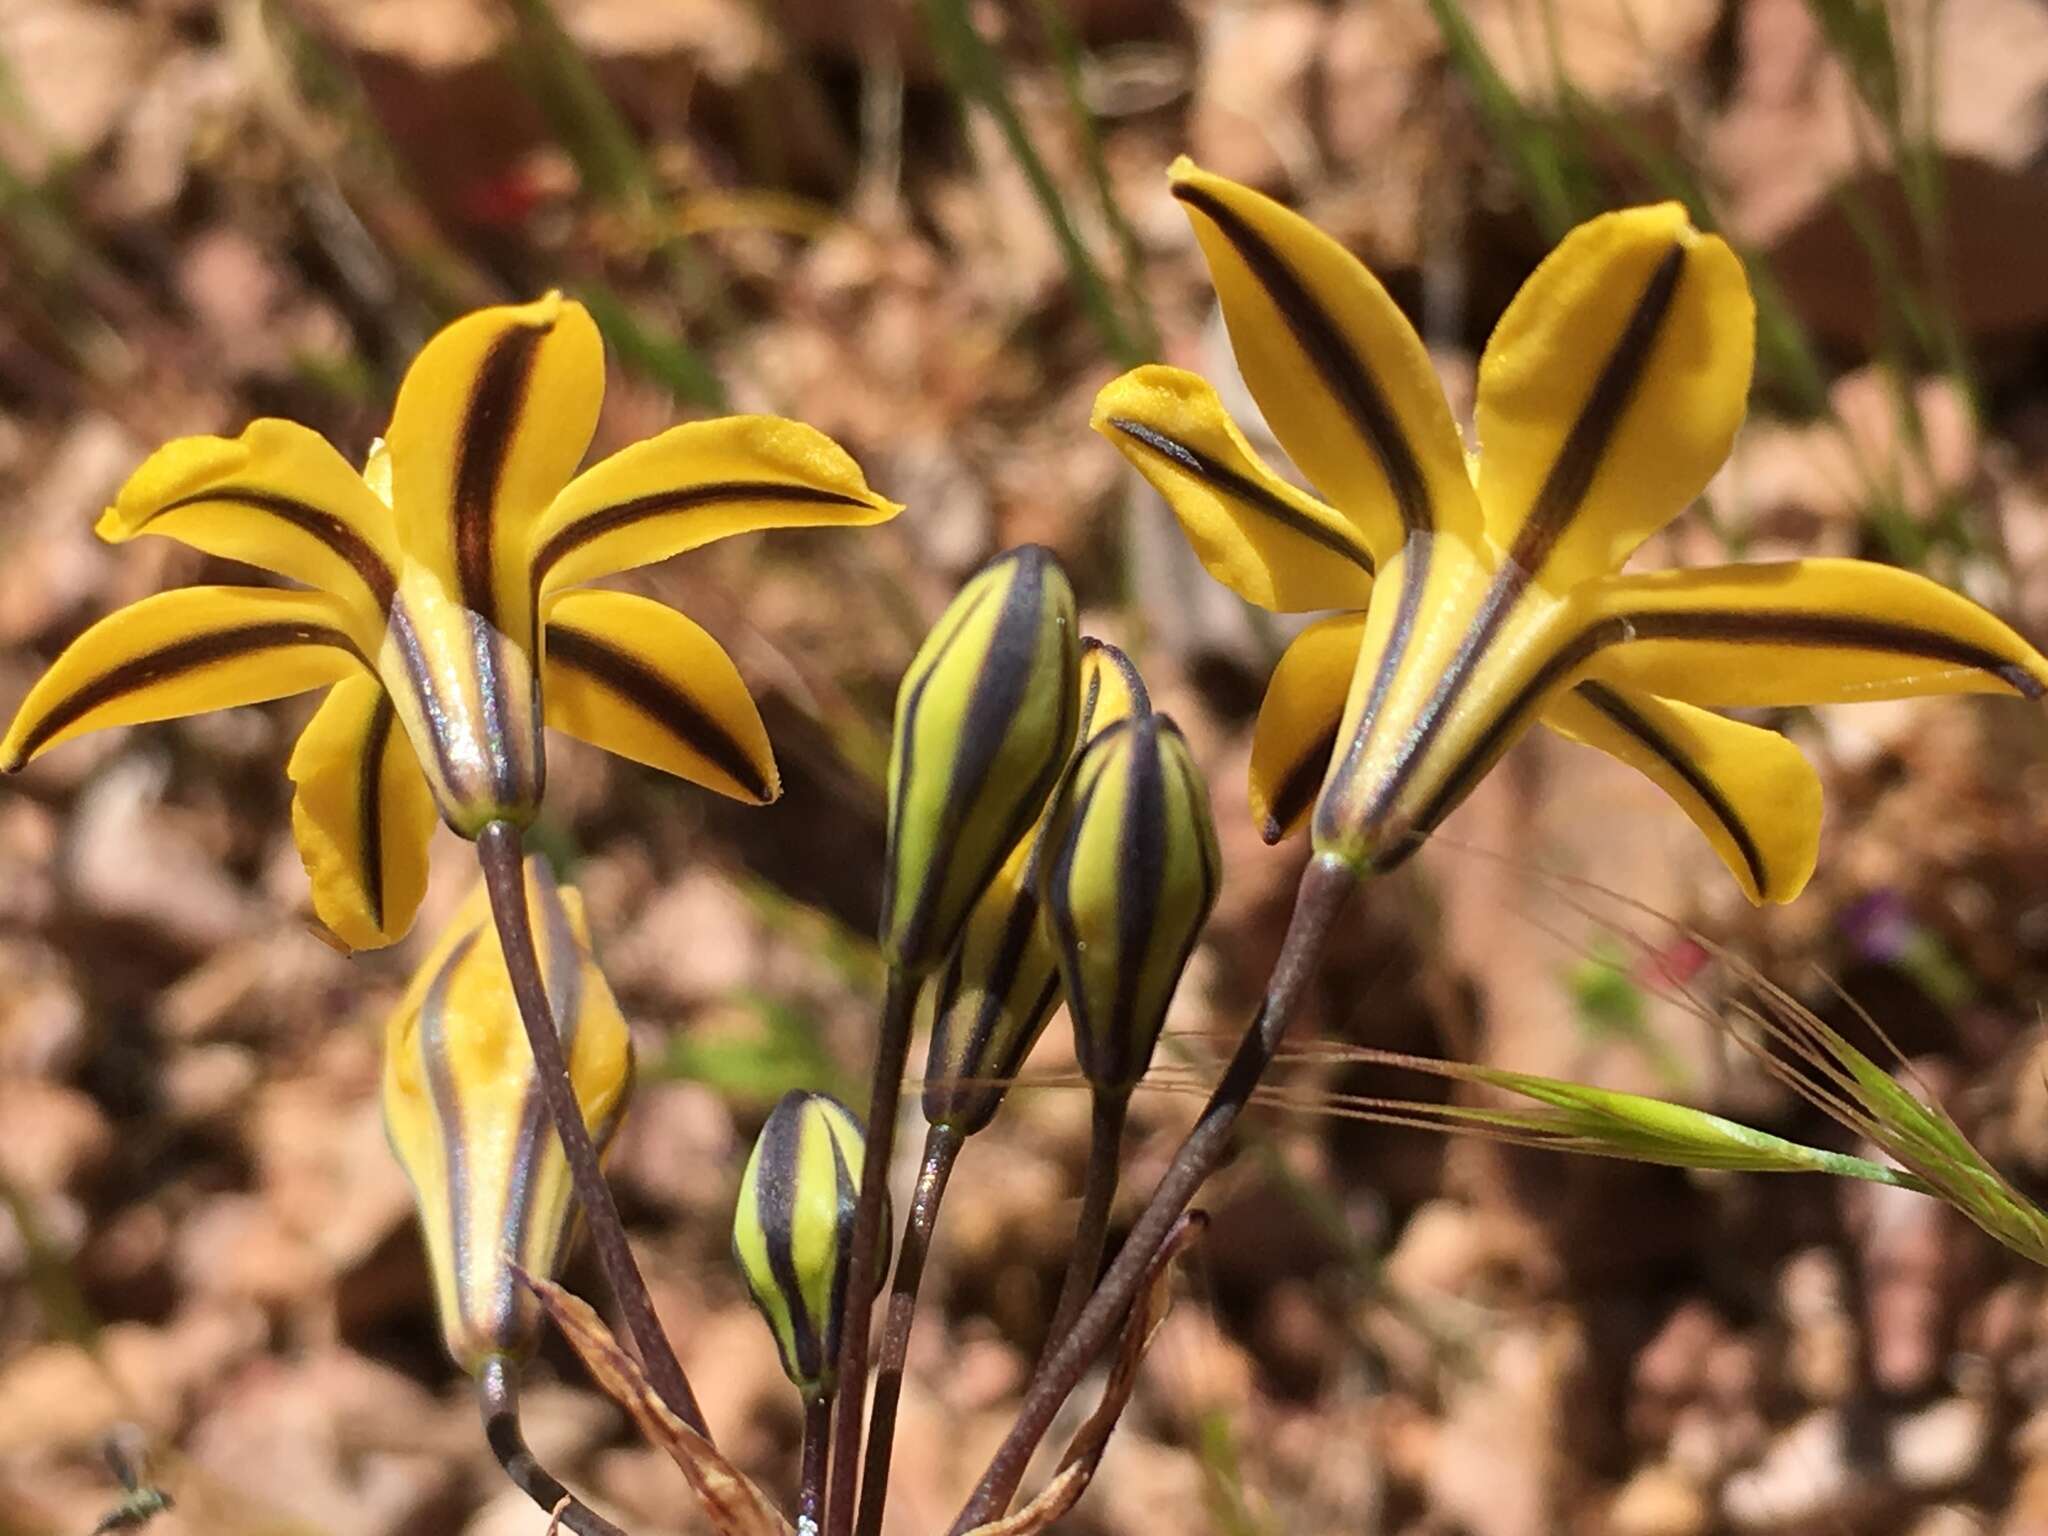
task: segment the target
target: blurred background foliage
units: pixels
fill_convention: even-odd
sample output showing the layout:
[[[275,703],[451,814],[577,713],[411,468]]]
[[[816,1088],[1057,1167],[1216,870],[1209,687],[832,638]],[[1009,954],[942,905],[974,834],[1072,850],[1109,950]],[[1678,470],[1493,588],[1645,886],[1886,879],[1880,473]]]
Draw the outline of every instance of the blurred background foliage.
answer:
[[[1744,253],[1761,305],[1753,415],[1727,471],[1646,562],[1850,552],[1918,566],[2048,636],[2048,10],[2024,0],[0,0],[0,705],[98,613],[210,568],[180,547],[99,548],[90,521],[149,446],[282,413],[364,453],[412,349],[456,311],[561,285],[598,316],[614,362],[599,448],[721,409],[786,412],[834,434],[909,512],[876,535],[770,535],[638,576],[724,638],[762,697],[790,787],[777,807],[749,812],[558,742],[544,841],[583,890],[648,1079],[615,1169],[666,1311],[727,1451],[786,1492],[797,1414],[722,1252],[743,1147],[780,1091],[861,1081],[880,972],[872,950],[888,702],[916,637],[961,576],[1002,545],[1042,540],[1065,559],[1092,629],[1131,648],[1216,786],[1228,884],[1151,1089],[1135,1100],[1130,1186],[1150,1183],[1271,961],[1301,850],[1262,848],[1243,804],[1248,720],[1283,634],[1205,580],[1159,505],[1084,428],[1095,388],[1153,357],[1200,368],[1251,418],[1163,167],[1180,151],[1302,208],[1366,258],[1418,322],[1462,408],[1486,331],[1552,240],[1597,209],[1671,196]],[[1537,1101],[1577,1122],[1526,1136],[1514,1072],[1667,1096],[1848,1157],[1873,1155],[1784,1075],[1777,997],[1883,1068],[1861,1089],[1936,1097],[2022,1194],[2048,1182],[2048,734],[2037,715],[1946,699],[1776,718],[1824,769],[1831,799],[1819,879],[1790,909],[1751,913],[1674,810],[1587,752],[1531,742],[1357,919],[1271,1106],[1208,1201],[1217,1222],[1075,1529],[1372,1532],[2012,1531],[2048,1527],[2048,1290],[1952,1210],[1899,1189],[1639,1166],[1436,1135],[1347,1113],[1398,1096],[1547,1145],[1591,1126],[1616,1100]],[[180,1501],[160,1527],[361,1536],[535,1528],[493,1478],[435,1338],[422,1260],[375,1116],[375,1035],[415,949],[345,963],[310,935],[279,769],[300,704],[79,743],[0,792],[0,1531],[82,1532],[118,1495],[93,1451],[110,1422],[142,1424]],[[906,1395],[891,1529],[936,1529],[1001,1429],[1052,1300],[1088,1134],[1058,1025],[999,1125],[965,1158]],[[528,1425],[543,1454],[639,1532],[692,1529],[667,1470],[553,1352]],[[421,934],[461,899],[461,859],[441,858]],[[1418,1076],[1374,1050],[1475,1067]]]

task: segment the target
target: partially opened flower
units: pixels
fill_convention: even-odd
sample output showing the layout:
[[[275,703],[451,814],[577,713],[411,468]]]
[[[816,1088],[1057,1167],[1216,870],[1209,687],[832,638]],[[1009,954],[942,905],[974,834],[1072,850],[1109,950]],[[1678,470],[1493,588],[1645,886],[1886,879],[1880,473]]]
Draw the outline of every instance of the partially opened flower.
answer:
[[[538,1337],[540,1314],[534,1298],[516,1279],[514,1265],[545,1279],[557,1273],[571,1232],[572,1208],[568,1167],[536,1082],[533,1060],[483,886],[479,885],[422,963],[387,1028],[382,1098],[387,1133],[414,1189],[447,1347],[460,1367],[475,1374],[494,1356],[519,1357]],[[579,1108],[599,1150],[608,1146],[622,1118],[632,1073],[631,1035],[593,955],[578,891],[558,886],[542,857],[525,861],[526,894],[552,1006]]]
[[[435,813],[471,838],[494,820],[523,826],[535,814],[544,784],[543,724],[745,801],[772,801],[780,786],[764,724],[721,646],[691,620],[648,598],[586,589],[585,583],[744,531],[781,526],[877,523],[899,508],[870,491],[853,460],[816,430],[777,418],[742,416],[681,425],[576,473],[595,428],[604,383],[603,344],[585,309],[554,294],[532,304],[485,309],[454,322],[427,343],[402,382],[384,451],[360,474],[317,434],[284,420],[257,420],[237,438],[195,437],[170,442],[138,468],[97,526],[112,543],[153,532],[296,580],[305,590],[212,585],[163,593],[110,615],[79,636],[31,691],[0,746],[0,765],[11,771],[51,747],[90,730],[199,713],[329,687],[291,759],[295,831],[320,919],[351,947],[381,946],[406,932],[424,888],[427,839]]]
[[[1327,501],[1302,492],[1261,463],[1204,380],[1176,368],[1140,367],[1100,394],[1094,423],[1170,501],[1210,572],[1252,602],[1275,611],[1340,610],[1302,633],[1281,659],[1260,714],[1252,754],[1252,802],[1272,842],[1312,819],[1316,850],[1358,872],[1387,869],[1409,855],[1535,721],[1633,764],[1676,798],[1753,900],[1791,900],[1812,873],[1821,796],[1815,773],[1782,736],[1708,711],[1967,691],[2041,696],[2048,662],[2006,624],[1928,579],[1877,564],[1831,558],[1620,575],[1633,549],[1692,502],[1724,460],[1744,412],[1753,361],[1754,309],[1741,264],[1721,240],[1694,230],[1678,204],[1622,210],[1581,225],[1542,263],[1503,316],[1480,361],[1475,418],[1480,451],[1470,463],[1422,342],[1370,272],[1332,239],[1270,199],[1179,161],[1171,177],[1204,251],[1244,377],[1281,445]]]

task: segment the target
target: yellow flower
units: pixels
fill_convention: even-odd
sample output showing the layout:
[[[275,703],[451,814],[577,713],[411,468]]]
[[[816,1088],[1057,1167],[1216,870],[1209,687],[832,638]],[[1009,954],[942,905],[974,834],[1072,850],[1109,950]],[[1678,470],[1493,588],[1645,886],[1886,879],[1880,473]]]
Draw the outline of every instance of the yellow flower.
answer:
[[[1532,722],[1607,751],[1658,782],[1701,829],[1753,901],[1792,899],[1812,872],[1821,813],[1817,776],[1782,736],[1707,711],[1946,692],[2043,693],[2048,662],[2002,621],[1927,579],[1878,564],[1830,558],[1621,575],[1631,551],[1697,497],[1724,459],[1743,415],[1753,362],[1754,308],[1741,264],[1721,240],[1694,230],[1676,203],[1600,216],[1571,233],[1522,288],[1490,339],[1480,365],[1475,416],[1479,453],[1469,461],[1423,344],[1367,268],[1302,217],[1181,159],[1170,174],[1208,263],[1243,376],[1281,445],[1328,502],[1300,491],[1260,462],[1204,380],[1176,368],[1140,367],[1102,390],[1093,422],[1169,500],[1209,571],[1248,600],[1275,611],[1341,610],[1302,633],[1281,658],[1255,728],[1251,799],[1271,842],[1312,819],[1316,851],[1361,873],[1389,868],[1412,852]]]
[[[543,724],[736,798],[764,804],[780,792],[765,726],[730,658],[702,628],[653,600],[582,585],[734,534],[768,527],[876,524],[901,509],[870,491],[853,460],[816,430],[774,417],[742,416],[680,425],[576,473],[595,428],[605,379],[602,340],[584,308],[553,293],[536,303],[478,310],[440,331],[414,361],[399,390],[387,441],[360,475],[321,437],[287,420],[258,419],[237,438],[186,437],[159,449],[134,473],[96,528],[111,543],[152,532],[289,577],[311,590],[214,586],[165,592],[106,617],[73,642],[31,691],[0,746],[0,767],[13,772],[42,751],[93,729],[176,717],[331,687],[291,757],[294,829],[320,919],[351,947],[377,947],[404,935],[424,890],[426,849],[435,811],[466,837],[493,820],[530,821],[544,788]]]
[[[388,1136],[413,1185],[447,1347],[460,1367],[474,1373],[492,1356],[525,1354],[538,1336],[540,1310],[512,1271],[515,1264],[538,1277],[553,1277],[567,1249],[572,1211],[570,1172],[543,1098],[484,887],[479,885],[425,959],[387,1027],[382,1097]],[[623,1117],[633,1069],[629,1029],[594,959],[578,891],[557,886],[544,860],[535,855],[525,865],[526,896],[577,1102],[599,1151],[607,1148]]]

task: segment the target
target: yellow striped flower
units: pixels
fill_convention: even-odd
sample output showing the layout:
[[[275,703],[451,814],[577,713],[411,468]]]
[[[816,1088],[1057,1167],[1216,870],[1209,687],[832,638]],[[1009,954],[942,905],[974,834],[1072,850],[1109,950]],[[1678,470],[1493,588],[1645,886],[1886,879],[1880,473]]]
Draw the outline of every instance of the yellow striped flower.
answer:
[[[1058,799],[1057,791],[1031,831],[1019,842],[972,907],[959,942],[932,982],[933,1014],[922,1103],[928,1121],[969,1136],[986,1127],[1000,1107],[1008,1087],[1050,1019],[1059,998],[1058,959],[1041,917],[1036,872],[1046,821]],[[1149,695],[1135,667],[1119,648],[1084,636],[1080,672],[1080,720],[1073,751],[1076,756],[1094,736],[1128,717],[1150,713]]]
[[[828,1395],[832,1391],[856,1203],[863,1170],[865,1140],[859,1121],[839,1101],[824,1093],[792,1091],[781,1099],[764,1124],[744,1172],[734,1222],[733,1253],[754,1302],[773,1333],[786,1373],[806,1396]],[[887,1272],[887,1255],[884,1251],[877,1271]],[[880,1230],[889,1226],[885,1210]]]
[[[514,1263],[536,1276],[554,1276],[567,1249],[572,1211],[570,1174],[543,1097],[484,889],[480,884],[423,962],[387,1027],[382,1096],[387,1133],[414,1189],[447,1346],[458,1365],[473,1373],[493,1356],[524,1354],[538,1336],[537,1303],[512,1272]],[[622,1118],[633,1070],[629,1030],[593,957],[579,892],[557,886],[543,858],[528,858],[524,874],[540,960],[578,1103],[600,1152],[608,1146]]]
[[[176,717],[329,687],[291,759],[294,829],[321,920],[351,947],[386,945],[406,932],[424,888],[427,839],[435,813],[468,837],[492,820],[530,821],[544,788],[543,724],[747,802],[772,801],[780,785],[765,727],[737,671],[718,643],[686,617],[644,597],[588,589],[584,584],[736,533],[776,526],[879,523],[900,509],[871,491],[851,458],[816,430],[777,418],[742,416],[681,425],[576,473],[595,429],[604,383],[603,344],[583,307],[554,293],[535,303],[472,312],[434,336],[410,367],[398,395],[386,443],[359,474],[320,436],[286,420],[258,419],[237,438],[193,437],[166,444],[135,472],[97,526],[111,543],[154,533],[291,578],[306,589],[211,586],[166,592],[109,615],[73,642],[32,690],[0,745],[0,766],[13,772],[42,751],[93,729]]]
[[[1170,174],[1208,263],[1243,375],[1282,447],[1327,501],[1302,492],[1259,461],[1204,380],[1176,368],[1142,367],[1110,383],[1098,398],[1094,423],[1168,499],[1211,573],[1250,601],[1276,611],[1339,610],[1302,633],[1281,659],[1257,722],[1251,771],[1253,805],[1271,842],[1312,820],[1315,848],[1359,872],[1389,868],[1410,854],[1532,722],[1607,751],[1658,782],[1700,828],[1752,900],[1791,900],[1812,872],[1821,810],[1818,778],[1780,735],[1708,711],[1964,691],[2042,695],[2048,662],[2002,621],[1921,576],[1871,563],[1830,558],[1621,575],[1630,552],[1697,497],[1724,459],[1744,413],[1753,360],[1754,310],[1743,268],[1723,241],[1692,229],[1678,204],[1620,210],[1580,226],[1542,263],[1503,316],[1480,361],[1475,417],[1479,453],[1469,461],[1422,342],[1365,266],[1302,217],[1182,159]]]

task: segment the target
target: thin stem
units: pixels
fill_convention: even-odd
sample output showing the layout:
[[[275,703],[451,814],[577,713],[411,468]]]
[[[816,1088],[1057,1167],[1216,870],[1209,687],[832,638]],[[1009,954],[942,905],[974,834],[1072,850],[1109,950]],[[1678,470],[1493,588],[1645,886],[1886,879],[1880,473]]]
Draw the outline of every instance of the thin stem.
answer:
[[[927,1133],[919,1179],[906,1217],[885,1321],[861,1485],[856,1536],[878,1536],[885,1506],[897,1413],[918,1295],[941,1200],[965,1138],[957,1130],[934,1124]]]
[[[1109,1218],[1118,1184],[1120,1158],[1129,1098],[1098,1093],[1094,1098],[1091,1148],[1074,1243],[1047,1340],[1047,1350],[1055,1348],[1072,1326],[1094,1288],[1102,1264],[1108,1233]]]
[[[560,1510],[560,1522],[579,1536],[625,1536],[621,1530],[576,1498],[534,1458],[523,1437],[519,1421],[517,1368],[505,1356],[495,1355],[486,1360],[476,1378],[476,1390],[488,1445],[511,1481],[551,1515]]]
[[[831,1536],[850,1536],[853,1525],[867,1379],[870,1321],[880,1278],[879,1247],[884,1203],[917,992],[917,979],[895,966],[890,967],[882,1010],[868,1117],[862,1181],[856,1209],[836,1375],[838,1400],[832,1436],[829,1496],[826,1511],[826,1527]]]
[[[708,1440],[711,1436],[682,1367],[658,1322],[646,1283],[633,1257],[597,1152],[577,1103],[538,958],[526,897],[521,838],[518,828],[502,820],[489,823],[477,836],[476,845],[510,980],[534,1058],[536,1074],[565,1152],[576,1199],[613,1296],[652,1387],[672,1412]]]
[[[1099,1285],[1071,1329],[1041,1361],[1011,1429],[951,1529],[956,1536],[999,1516],[1009,1506],[1035,1449],[1072,1390],[1119,1329],[1143,1285],[1154,1256],[1203,1182],[1222,1160],[1234,1122],[1268,1067],[1358,876],[1347,866],[1318,856],[1304,871],[1290,925],[1260,1008],[1202,1111]]]
[[[833,1395],[821,1392],[806,1396],[804,1401],[801,1461],[801,1477],[796,1524],[797,1536],[818,1536],[825,1497]]]

